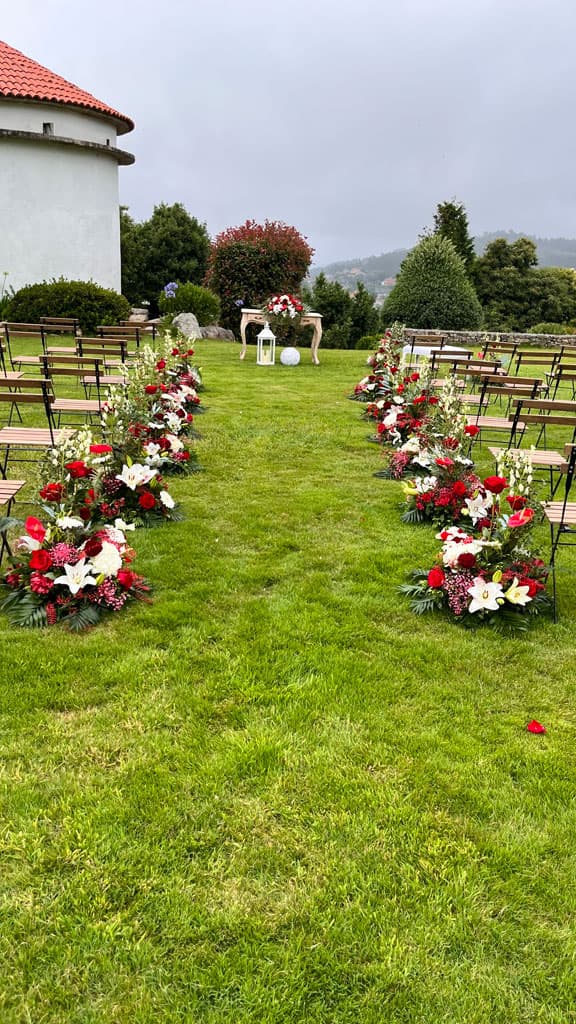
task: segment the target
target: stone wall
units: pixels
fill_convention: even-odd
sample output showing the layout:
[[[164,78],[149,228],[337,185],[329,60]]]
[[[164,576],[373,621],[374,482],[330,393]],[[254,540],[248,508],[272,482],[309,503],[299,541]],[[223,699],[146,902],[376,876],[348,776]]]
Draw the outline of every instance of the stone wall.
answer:
[[[478,350],[482,349],[487,338],[493,341],[509,342],[524,346],[530,346],[538,348],[558,348],[563,346],[576,349],[576,335],[560,335],[488,332],[424,330],[405,328],[404,335],[409,340],[415,335],[443,338],[449,344],[474,347]]]

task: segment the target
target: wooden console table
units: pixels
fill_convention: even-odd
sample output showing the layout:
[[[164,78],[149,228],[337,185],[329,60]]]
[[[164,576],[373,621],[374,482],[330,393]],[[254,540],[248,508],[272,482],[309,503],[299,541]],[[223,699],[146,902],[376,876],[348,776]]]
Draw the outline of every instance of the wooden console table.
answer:
[[[302,314],[298,319],[298,324],[303,326],[312,325],[314,330],[311,346],[312,363],[319,366],[318,351],[322,336],[322,315],[317,313]],[[242,308],[241,315],[240,331],[242,342],[242,347],[240,355],[241,361],[245,357],[247,345],[246,338],[246,327],[251,323],[261,324],[264,325],[267,321],[265,314],[261,310]]]

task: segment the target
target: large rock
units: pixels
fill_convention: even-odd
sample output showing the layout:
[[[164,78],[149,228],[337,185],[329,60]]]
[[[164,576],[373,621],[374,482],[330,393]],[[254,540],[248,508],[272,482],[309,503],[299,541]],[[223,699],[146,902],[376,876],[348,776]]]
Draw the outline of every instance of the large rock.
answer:
[[[129,318],[130,321],[135,323],[144,322],[148,321],[149,317],[148,310],[145,308],[132,308]]]
[[[201,330],[196,316],[192,313],[180,313],[173,319],[173,326],[177,328],[181,333],[189,339],[196,339],[201,337]]]
[[[235,342],[236,340],[233,332],[222,327],[221,326],[212,324],[200,328],[201,338],[217,339]]]

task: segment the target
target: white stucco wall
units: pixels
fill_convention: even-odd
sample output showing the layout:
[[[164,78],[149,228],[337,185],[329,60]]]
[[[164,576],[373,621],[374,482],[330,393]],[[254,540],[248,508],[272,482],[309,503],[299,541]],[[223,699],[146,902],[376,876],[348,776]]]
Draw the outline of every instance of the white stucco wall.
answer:
[[[113,122],[85,112],[80,109],[69,108],[55,104],[25,103],[12,100],[0,100],[0,129],[20,130],[42,134],[44,123],[51,123],[54,127],[53,135],[113,146],[117,145],[117,132]]]
[[[117,128],[110,118],[55,104],[17,101],[0,98],[0,131],[37,133],[39,140],[0,134],[0,272],[8,271],[7,285],[17,290],[24,285],[60,277],[79,280],[90,280],[119,292],[121,288],[118,164],[115,154],[79,145],[87,143],[114,149],[117,144]],[[44,123],[53,125],[53,138],[43,138]],[[72,144],[60,144],[57,137],[75,140]]]

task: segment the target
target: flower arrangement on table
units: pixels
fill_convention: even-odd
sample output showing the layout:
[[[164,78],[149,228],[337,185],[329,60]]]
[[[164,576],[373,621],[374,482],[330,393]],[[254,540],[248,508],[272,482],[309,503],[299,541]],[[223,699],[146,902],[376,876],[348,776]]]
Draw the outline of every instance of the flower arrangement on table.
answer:
[[[546,589],[548,567],[531,551],[530,534],[537,519],[536,504],[531,490],[532,474],[529,458],[521,453],[506,453],[498,465],[498,475],[486,478],[469,498],[463,499],[462,514],[469,518],[469,529],[456,525],[445,526],[435,537],[443,543],[436,563],[431,569],[413,570],[410,581],[399,589],[410,598],[412,609],[419,614],[440,610],[447,612],[453,620],[467,624],[487,623],[502,628],[526,630],[530,618],[551,605]],[[507,465],[510,469],[509,478],[501,475]]]
[[[288,293],[271,296],[264,304],[262,308],[262,313],[270,320],[277,318],[284,321],[289,320],[295,320],[306,312],[305,305],[298,297]]]
[[[126,539],[126,531],[133,528],[118,519],[115,524],[98,528],[76,516],[57,516],[51,524],[45,524],[35,517],[28,517],[24,524],[25,531],[16,542],[10,569],[0,575],[0,608],[6,612],[11,623],[23,627],[45,627],[64,621],[69,629],[76,631],[95,625],[103,615],[119,611],[131,600],[148,601],[151,590],[149,583],[132,569],[134,554]]]

